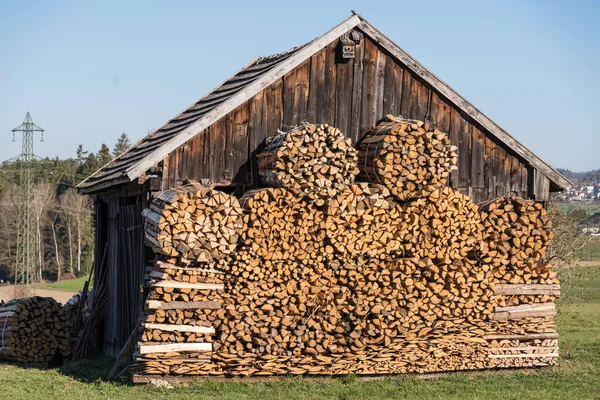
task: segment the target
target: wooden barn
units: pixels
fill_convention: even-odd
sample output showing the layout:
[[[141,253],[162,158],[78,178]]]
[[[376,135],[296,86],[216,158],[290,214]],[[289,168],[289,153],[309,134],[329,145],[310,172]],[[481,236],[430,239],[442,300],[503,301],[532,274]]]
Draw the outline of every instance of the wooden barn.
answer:
[[[512,195],[541,202],[547,201],[551,192],[560,191],[571,186],[569,181],[486,116],[359,15],[354,14],[321,36],[303,45],[275,55],[257,58],[219,86],[78,185],[80,193],[94,195],[96,211],[96,260],[99,265],[104,258],[107,269],[106,276],[96,275],[96,284],[104,278],[108,296],[107,315],[99,336],[105,354],[115,355],[121,350],[135,324],[143,300],[138,288],[143,284],[145,266],[152,254],[144,245],[142,211],[156,193],[180,185],[187,179],[193,179],[207,186],[220,188],[231,193],[241,193],[258,185],[257,163],[254,156],[266,137],[303,121],[329,124],[337,127],[355,142],[387,114],[425,121],[447,133],[458,149],[458,170],[452,172],[449,184],[478,203],[501,196]]]

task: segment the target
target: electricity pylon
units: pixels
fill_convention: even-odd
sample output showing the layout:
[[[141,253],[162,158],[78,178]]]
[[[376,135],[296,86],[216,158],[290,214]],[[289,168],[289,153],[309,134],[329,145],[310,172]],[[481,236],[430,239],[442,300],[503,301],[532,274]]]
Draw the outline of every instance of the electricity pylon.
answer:
[[[41,141],[43,141],[43,129],[33,123],[30,113],[27,112],[24,122],[13,130],[13,141],[15,141],[15,136],[18,132],[22,134],[22,151],[20,155],[17,159],[20,163],[20,194],[18,204],[18,227],[15,270],[15,297],[25,297],[31,295],[32,289],[31,285],[33,280],[32,270],[36,262],[36,233],[35,226],[34,193],[33,162],[36,158],[33,151],[34,135],[35,131],[41,133]]]

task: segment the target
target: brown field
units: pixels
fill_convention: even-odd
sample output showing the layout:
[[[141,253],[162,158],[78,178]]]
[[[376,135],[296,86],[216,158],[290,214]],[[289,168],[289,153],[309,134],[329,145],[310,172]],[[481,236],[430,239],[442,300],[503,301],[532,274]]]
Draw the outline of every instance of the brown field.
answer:
[[[46,297],[52,297],[57,301],[63,304],[71,298],[77,292],[59,290],[39,289],[35,289],[35,295]],[[0,301],[8,301],[13,299],[15,290],[14,285],[2,285],[0,288]]]

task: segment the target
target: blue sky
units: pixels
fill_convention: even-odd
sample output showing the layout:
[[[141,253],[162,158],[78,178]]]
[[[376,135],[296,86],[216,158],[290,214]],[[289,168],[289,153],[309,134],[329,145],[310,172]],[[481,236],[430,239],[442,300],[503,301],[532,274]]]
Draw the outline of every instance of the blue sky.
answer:
[[[26,112],[31,111],[34,121],[46,130],[44,143],[36,142],[36,154],[43,156],[73,157],[78,143],[95,152],[103,141],[112,147],[121,132],[125,132],[135,141],[160,126],[257,56],[279,52],[313,39],[350,15],[350,10],[354,9],[539,156],[554,166],[579,170],[600,169],[600,132],[597,121],[600,110],[600,23],[600,1],[395,1],[391,2],[341,1],[266,2],[210,1],[16,1],[0,0],[0,161],[20,154],[20,142],[13,143],[10,130],[20,124]]]

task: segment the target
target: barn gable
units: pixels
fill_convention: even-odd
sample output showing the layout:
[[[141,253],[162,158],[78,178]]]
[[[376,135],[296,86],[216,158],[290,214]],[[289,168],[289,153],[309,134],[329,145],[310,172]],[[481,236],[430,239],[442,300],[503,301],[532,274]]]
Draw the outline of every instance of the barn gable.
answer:
[[[304,45],[276,55],[255,60],[207,95],[156,131],[140,141],[127,152],[102,168],[78,186],[83,193],[92,193],[144,178],[150,169],[161,178],[162,189],[175,186],[189,177],[214,184],[253,186],[258,182],[252,155],[266,137],[274,134],[277,130],[304,121],[333,124],[338,127],[355,141],[387,113],[430,122],[449,134],[452,142],[459,147],[459,169],[451,177],[451,186],[471,196],[478,201],[509,194],[546,201],[549,190],[559,190],[570,187],[569,181],[530,151],[358,15],[353,15],[322,36]],[[337,50],[341,38],[354,44],[355,58],[341,61]]]

